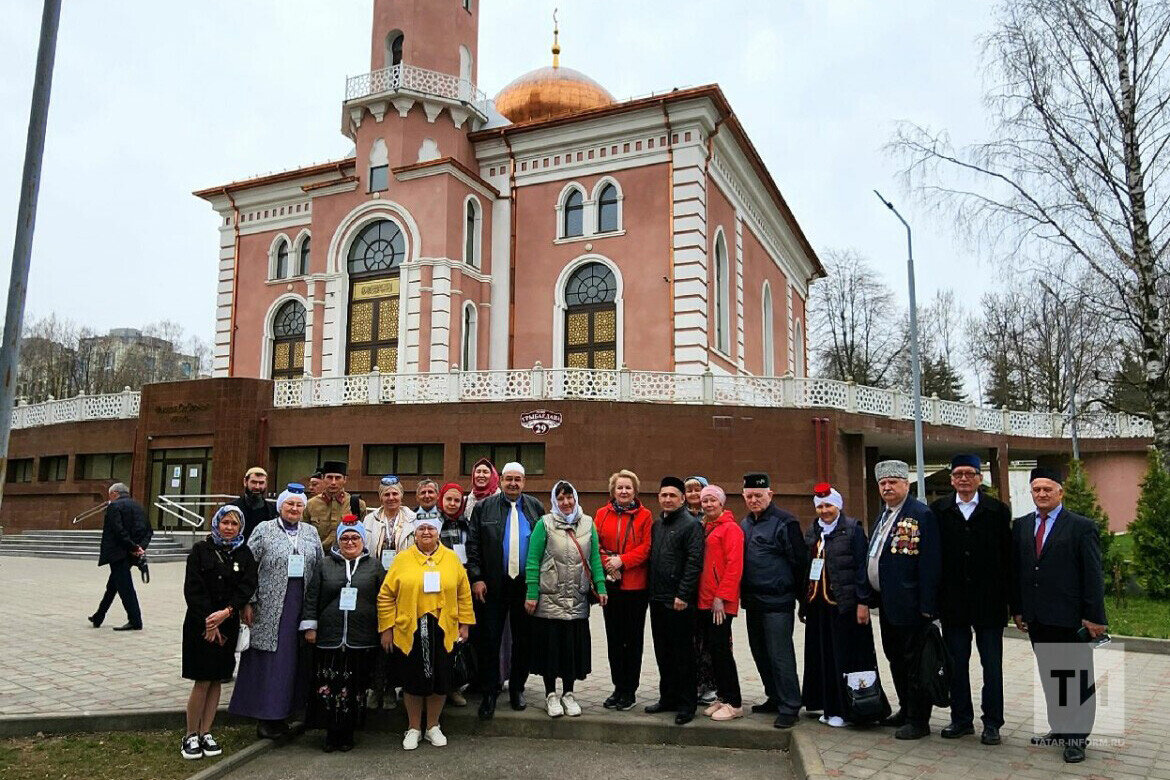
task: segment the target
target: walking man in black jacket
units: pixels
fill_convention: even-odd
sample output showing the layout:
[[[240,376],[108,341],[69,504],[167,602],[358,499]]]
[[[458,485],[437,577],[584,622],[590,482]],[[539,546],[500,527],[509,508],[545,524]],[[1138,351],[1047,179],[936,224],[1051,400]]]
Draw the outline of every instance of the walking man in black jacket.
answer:
[[[952,458],[950,479],[955,493],[938,500],[930,506],[939,526],[942,555],[939,607],[943,638],[951,659],[951,723],[941,731],[942,738],[951,739],[974,733],[974,715],[970,685],[969,666],[973,633],[983,672],[981,699],[983,745],[998,745],[1001,741],[999,731],[1003,724],[1003,629],[1007,622],[1011,587],[1011,513],[1005,504],[979,490],[982,483],[981,460],[976,454],[960,454]]]
[[[796,724],[802,700],[793,640],[796,604],[806,595],[810,563],[810,555],[798,520],[791,514],[773,505],[769,476],[764,473],[750,473],[744,476],[743,497],[750,513],[740,522],[745,540],[743,572],[741,583],[741,601],[746,611],[746,624],[751,652],[765,689],[766,701],[751,707],[753,713],[776,713],[775,728],[789,728]]]
[[[702,569],[705,539],[702,526],[687,510],[684,499],[685,487],[681,478],[669,476],[662,479],[658,501],[662,511],[652,526],[648,580],[651,628],[656,660],[660,676],[660,696],[657,702],[644,708],[650,714],[676,710],[675,724],[683,725],[693,720],[697,704],[697,675],[694,641],[695,616],[699,579]]]
[[[142,615],[133,582],[131,568],[139,558],[145,555],[144,539],[149,539],[149,528],[144,508],[130,497],[128,486],[119,482],[110,487],[108,493],[109,504],[105,513],[98,565],[109,565],[110,570],[104,594],[97,611],[88,618],[95,629],[101,626],[117,593],[127,614],[128,623],[115,627],[115,631],[139,630],[143,628]]]

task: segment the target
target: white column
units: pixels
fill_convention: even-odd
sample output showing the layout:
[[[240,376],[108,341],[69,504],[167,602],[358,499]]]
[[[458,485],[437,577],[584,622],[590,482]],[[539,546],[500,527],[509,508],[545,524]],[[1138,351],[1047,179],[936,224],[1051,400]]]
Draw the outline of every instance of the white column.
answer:
[[[431,321],[430,372],[445,372],[449,370],[451,349],[450,344],[451,300],[451,268],[447,265],[432,265]]]
[[[315,325],[317,314],[316,290],[317,284],[315,280],[308,280],[306,284],[306,317],[305,332],[304,365],[307,372],[312,373],[313,348]]]
[[[227,225],[220,228],[220,242],[216,318],[216,328],[212,372],[213,377],[227,377],[230,360],[232,308],[232,300],[234,288],[235,256],[235,247],[234,226]]]
[[[736,295],[737,361],[738,368],[742,372],[746,371],[744,325],[744,266],[743,243],[743,221],[737,212],[735,222],[735,273]]]
[[[402,265],[400,275],[400,307],[405,307],[404,338],[400,336],[399,361],[405,373],[418,373],[420,358],[420,340],[422,295],[421,286],[421,267],[415,263]]]
[[[674,218],[673,246],[674,250],[674,348],[675,370],[680,373],[702,373],[707,366],[708,342],[708,226],[706,220],[707,190],[703,167],[705,150],[699,140],[686,146],[676,147],[674,159],[672,205]]]
[[[339,376],[345,372],[345,338],[341,329],[345,320],[344,308],[347,304],[347,289],[341,276],[333,276],[323,282],[325,302],[322,313],[322,339],[321,376]]]

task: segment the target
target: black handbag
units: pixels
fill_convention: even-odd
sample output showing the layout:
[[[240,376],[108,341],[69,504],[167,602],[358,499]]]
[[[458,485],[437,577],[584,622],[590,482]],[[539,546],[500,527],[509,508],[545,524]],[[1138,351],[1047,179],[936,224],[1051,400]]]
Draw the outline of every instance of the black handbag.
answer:
[[[455,691],[475,680],[478,670],[477,657],[470,641],[456,641],[452,653],[452,681]]]
[[[855,725],[864,725],[874,723],[890,716],[892,710],[887,698],[881,686],[880,679],[875,679],[874,684],[870,686],[854,689],[846,685],[845,720]]]

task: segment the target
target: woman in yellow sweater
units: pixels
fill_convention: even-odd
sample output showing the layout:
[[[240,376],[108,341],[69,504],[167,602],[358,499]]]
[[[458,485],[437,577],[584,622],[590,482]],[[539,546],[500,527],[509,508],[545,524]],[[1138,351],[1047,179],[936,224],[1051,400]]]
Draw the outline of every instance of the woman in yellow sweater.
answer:
[[[438,543],[441,520],[437,510],[420,510],[415,521],[413,546],[397,555],[382,585],[378,598],[378,618],[382,647],[393,652],[403,689],[408,718],[403,747],[408,750],[416,749],[422,737],[438,748],[447,744],[438,722],[447,695],[451,689],[452,655],[455,642],[467,640],[469,626],[475,623],[469,579],[456,553]],[[427,723],[425,734],[421,727],[425,704]]]

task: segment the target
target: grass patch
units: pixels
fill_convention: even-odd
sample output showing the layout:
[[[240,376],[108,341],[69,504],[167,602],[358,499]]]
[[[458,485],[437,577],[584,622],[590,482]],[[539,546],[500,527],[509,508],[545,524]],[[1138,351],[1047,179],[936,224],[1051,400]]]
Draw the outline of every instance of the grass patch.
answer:
[[[1165,639],[1170,638],[1170,601],[1158,600],[1143,596],[1128,596],[1123,607],[1114,596],[1106,596],[1106,611],[1109,621],[1110,634],[1127,636],[1161,638]]]
[[[183,759],[179,752],[182,734],[173,730],[133,732],[106,732],[52,736],[0,739],[0,776],[6,780],[179,780],[189,777],[209,764],[241,750],[255,740],[254,726],[230,726],[212,731],[224,749],[223,756],[195,761]]]

